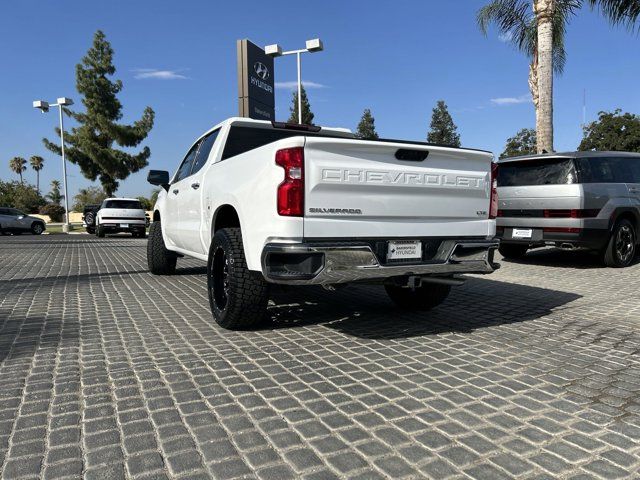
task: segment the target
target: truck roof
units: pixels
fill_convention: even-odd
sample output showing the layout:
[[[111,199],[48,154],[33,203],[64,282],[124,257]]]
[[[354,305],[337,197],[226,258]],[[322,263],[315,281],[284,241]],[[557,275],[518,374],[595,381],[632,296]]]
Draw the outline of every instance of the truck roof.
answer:
[[[234,125],[250,126],[266,128],[278,128],[273,125],[292,125],[281,122],[274,122],[261,120],[257,120],[243,117],[233,117],[222,123],[228,123]],[[321,129],[322,132],[344,137],[347,138],[354,138],[355,136],[351,130],[347,128],[333,127],[328,127],[310,126]],[[306,130],[301,129],[301,134],[302,136]],[[305,128],[309,126],[301,126]]]
[[[259,120],[243,117],[231,117],[209,129],[193,142],[193,146],[202,138],[211,132],[226,125],[262,128],[289,128],[295,131],[296,127],[295,124],[289,124],[282,122],[275,122],[263,120]],[[303,125],[300,129],[300,135],[305,137],[305,134],[314,135],[323,135],[340,138],[357,139],[356,135],[348,128],[316,126]],[[464,147],[456,147],[448,145],[412,140],[403,140],[383,138],[373,140],[365,140],[389,143],[412,144],[456,149],[480,152],[494,154],[489,150]]]

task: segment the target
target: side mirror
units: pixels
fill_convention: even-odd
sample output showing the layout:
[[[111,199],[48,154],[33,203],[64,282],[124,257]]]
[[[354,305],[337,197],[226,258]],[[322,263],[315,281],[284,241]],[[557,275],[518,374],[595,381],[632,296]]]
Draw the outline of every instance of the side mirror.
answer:
[[[150,170],[148,174],[147,180],[150,184],[160,186],[166,190],[168,190],[169,184],[169,174],[167,171],[157,170]]]

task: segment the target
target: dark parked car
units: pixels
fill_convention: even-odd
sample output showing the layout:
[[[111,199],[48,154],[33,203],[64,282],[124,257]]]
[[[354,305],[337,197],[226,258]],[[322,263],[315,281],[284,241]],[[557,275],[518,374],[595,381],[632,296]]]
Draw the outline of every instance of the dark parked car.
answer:
[[[4,235],[11,233],[15,234],[30,233],[37,235],[42,234],[46,229],[45,222],[39,218],[27,215],[14,208],[0,207],[0,233]]]

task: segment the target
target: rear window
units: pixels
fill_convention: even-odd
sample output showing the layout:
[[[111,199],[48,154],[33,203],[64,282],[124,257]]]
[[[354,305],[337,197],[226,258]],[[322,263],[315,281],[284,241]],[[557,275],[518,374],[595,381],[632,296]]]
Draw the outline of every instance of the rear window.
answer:
[[[523,161],[500,163],[498,173],[498,186],[502,186],[506,187],[513,186],[548,185],[570,184],[577,183],[577,177],[573,160],[569,158],[560,158],[556,159],[527,160]]]
[[[306,131],[248,127],[238,126],[232,126],[229,133],[221,159],[223,160],[283,139],[298,136],[314,136],[344,138],[344,136],[340,136],[324,133],[319,133]]]
[[[123,209],[143,209],[143,208],[140,202],[136,200],[108,200],[103,203],[102,208]]]

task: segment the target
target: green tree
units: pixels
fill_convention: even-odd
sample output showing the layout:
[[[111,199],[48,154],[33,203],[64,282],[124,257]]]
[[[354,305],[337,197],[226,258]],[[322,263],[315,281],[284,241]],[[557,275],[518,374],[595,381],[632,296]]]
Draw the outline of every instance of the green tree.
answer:
[[[136,197],[141,204],[144,210],[150,210],[154,207],[150,199],[144,196],[139,196],[137,197]]]
[[[34,186],[15,181],[9,182],[4,182],[0,181],[0,205],[16,208],[25,213],[37,213],[40,207],[46,204],[45,200],[39,195]]]
[[[27,168],[26,166],[27,162],[24,158],[20,157],[13,157],[9,162],[9,166],[12,171],[20,176],[20,183],[23,184],[23,173]]]
[[[612,112],[599,112],[599,116],[598,120],[588,124],[584,128],[584,137],[577,149],[583,151],[589,150],[604,151],[619,151],[640,152],[640,116],[629,113],[622,114],[620,109],[617,109]]]
[[[150,107],[146,107],[141,119],[130,125],[116,123],[122,118],[122,105],[117,97],[123,86],[121,80],[111,81],[108,77],[113,76],[116,70],[113,64],[113,51],[103,32],[98,30],[94,37],[93,44],[76,68],[76,84],[78,92],[83,96],[82,102],[86,109],[85,113],[75,112],[65,108],[64,113],[70,116],[80,125],[64,133],[66,145],[66,157],[73,163],[77,164],[85,177],[93,181],[98,179],[109,197],[117,190],[119,182],[148,165],[151,150],[146,146],[140,152],[133,154],[115,148],[114,144],[123,147],[136,147],[146,138],[154,124],[154,112]],[[45,138],[43,141],[46,147],[54,153],[61,154],[60,146]],[[55,133],[60,134],[58,128]]]
[[[33,170],[36,171],[37,178],[36,183],[36,188],[38,192],[40,192],[39,177],[40,171],[43,169],[44,165],[44,160],[41,156],[37,156],[35,155],[30,157],[30,164]]]
[[[311,110],[310,104],[304,86],[303,86],[301,90],[302,108],[302,122],[298,122],[298,95],[297,91],[293,92],[292,100],[292,104],[290,108],[291,115],[288,120],[289,123],[301,123],[307,125],[312,125],[313,123],[314,115]]]
[[[562,73],[566,60],[564,41],[566,28],[570,20],[585,5],[599,9],[602,15],[615,25],[624,25],[632,29],[640,14],[640,0],[493,0],[478,11],[477,18],[481,31],[486,34],[490,24],[495,24],[503,36],[511,39],[512,43],[530,58],[529,77],[529,85],[532,95],[536,112],[537,151],[553,151],[553,73]]]
[[[50,217],[50,221],[55,223],[62,222],[64,218],[65,211],[64,207],[53,203],[49,203],[39,208],[39,213],[43,215],[47,215]]]
[[[508,138],[504,150],[500,156],[500,159],[536,153],[536,133],[535,129],[523,128],[512,137]]]
[[[71,210],[77,212],[82,212],[85,205],[96,204],[101,204],[104,200],[110,196],[100,187],[94,186],[91,187],[80,189],[73,199],[73,204]]]
[[[21,186],[20,182],[16,181],[0,181],[0,205],[4,207],[4,206],[13,207],[14,203],[16,190]]]
[[[151,208],[152,210],[157,201],[159,193],[160,193],[161,189],[154,189],[152,192],[150,199],[151,203]]]
[[[61,184],[59,180],[52,180],[50,185],[52,190],[46,195],[46,198],[56,205],[60,205],[65,196],[61,192]]]
[[[427,141],[431,143],[456,147],[460,147],[460,136],[457,132],[457,128],[449,112],[446,104],[443,100],[439,100],[435,108],[433,109],[430,127],[427,137]]]
[[[370,109],[365,109],[356,130],[356,134],[357,138],[374,140],[379,138],[379,137],[375,129],[375,119],[371,113]]]

